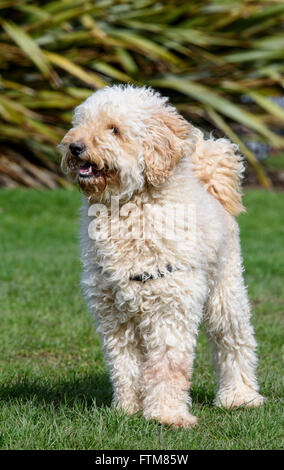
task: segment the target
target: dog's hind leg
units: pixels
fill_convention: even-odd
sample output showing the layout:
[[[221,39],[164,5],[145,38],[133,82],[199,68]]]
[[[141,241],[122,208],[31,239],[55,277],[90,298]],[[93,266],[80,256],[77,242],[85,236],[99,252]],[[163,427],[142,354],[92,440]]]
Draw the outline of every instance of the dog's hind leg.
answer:
[[[246,290],[243,279],[241,258],[238,237],[232,239],[227,261],[223,275],[215,287],[207,302],[204,318],[204,324],[207,334],[213,345],[213,359],[216,369],[218,387],[215,404],[229,408],[242,405],[251,406],[258,406],[262,404],[264,399],[258,392],[258,386],[255,373],[257,363],[257,359],[255,351],[256,347],[253,328],[250,322],[250,308]]]

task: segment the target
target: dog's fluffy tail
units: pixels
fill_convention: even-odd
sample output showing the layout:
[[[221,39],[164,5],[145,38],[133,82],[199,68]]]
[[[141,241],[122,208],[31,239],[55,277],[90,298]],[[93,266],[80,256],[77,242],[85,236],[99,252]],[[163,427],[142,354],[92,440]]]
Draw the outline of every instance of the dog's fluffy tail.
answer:
[[[225,208],[230,214],[235,215],[245,211],[241,199],[241,182],[244,170],[244,166],[242,157],[238,152],[238,146],[231,143],[228,139],[222,138],[216,140],[212,138],[204,139],[202,132],[196,130],[196,147],[191,159],[194,171],[201,183],[209,193],[215,197]]]

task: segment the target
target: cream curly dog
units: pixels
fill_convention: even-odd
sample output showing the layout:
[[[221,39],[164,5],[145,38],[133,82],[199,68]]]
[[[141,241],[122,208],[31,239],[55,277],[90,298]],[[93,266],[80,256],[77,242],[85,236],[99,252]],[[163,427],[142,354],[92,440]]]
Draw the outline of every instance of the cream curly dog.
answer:
[[[75,110],[72,129],[65,136],[60,146],[63,166],[78,184],[83,194],[81,248],[83,268],[82,285],[89,308],[95,317],[110,369],[114,392],[114,404],[129,413],[141,410],[145,417],[176,426],[191,427],[197,423],[197,418],[189,414],[188,405],[190,401],[188,391],[191,380],[198,327],[202,321],[213,346],[213,358],[217,373],[218,387],[215,403],[227,407],[244,405],[255,406],[262,404],[264,398],[259,394],[255,373],[257,360],[255,353],[256,344],[250,320],[250,308],[243,279],[238,226],[234,216],[243,210],[239,188],[243,165],[235,145],[224,139],[205,139],[202,132],[191,125],[158,93],[151,89],[128,86],[112,86],[95,92]],[[174,221],[180,237],[165,233],[165,223]],[[96,222],[97,236],[90,235],[90,221]],[[162,223],[156,222],[158,213],[167,214]],[[190,210],[181,212],[176,209],[183,206]]]

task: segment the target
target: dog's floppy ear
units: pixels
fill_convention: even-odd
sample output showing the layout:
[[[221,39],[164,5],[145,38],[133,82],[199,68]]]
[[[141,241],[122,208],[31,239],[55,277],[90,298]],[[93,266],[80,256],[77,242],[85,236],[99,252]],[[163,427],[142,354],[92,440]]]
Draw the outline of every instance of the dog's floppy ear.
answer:
[[[147,126],[147,133],[149,137],[145,143],[144,151],[145,173],[147,180],[152,185],[156,186],[164,182],[171,173],[176,163],[184,156],[185,148],[185,141],[189,142],[189,137],[192,127],[189,123],[172,108],[168,107],[153,116]]]

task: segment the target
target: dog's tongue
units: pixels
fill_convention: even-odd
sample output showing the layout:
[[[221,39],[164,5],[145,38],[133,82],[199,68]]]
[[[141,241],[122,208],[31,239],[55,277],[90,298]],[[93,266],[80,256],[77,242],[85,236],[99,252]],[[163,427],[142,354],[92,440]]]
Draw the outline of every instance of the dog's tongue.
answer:
[[[93,170],[92,172],[92,165],[91,165],[87,163],[84,163],[86,164],[80,166],[79,171],[81,175],[88,175],[92,174]]]

